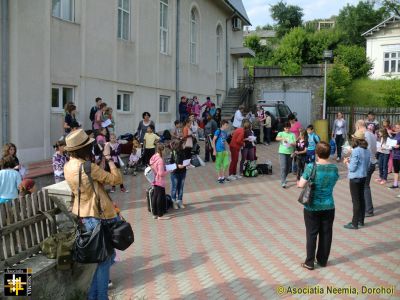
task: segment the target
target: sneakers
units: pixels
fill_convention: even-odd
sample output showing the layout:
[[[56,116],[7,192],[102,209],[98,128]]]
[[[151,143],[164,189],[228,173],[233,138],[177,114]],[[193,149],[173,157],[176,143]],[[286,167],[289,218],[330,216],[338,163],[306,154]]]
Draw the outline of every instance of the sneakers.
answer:
[[[183,203],[178,206],[182,209],[186,208],[185,207],[185,205]]]
[[[112,187],[110,192],[113,193],[116,191],[115,187]]]
[[[398,185],[393,185],[390,187],[387,188],[389,189],[395,189],[399,188]]]
[[[124,187],[125,188],[121,188],[121,192],[126,193],[130,192]],[[115,189],[114,190],[115,192]]]
[[[286,183],[283,183],[281,184],[282,188],[286,188]]]
[[[224,182],[224,178],[220,177],[217,179],[217,181],[218,183],[223,184]]]
[[[108,285],[109,290],[110,289],[113,288],[113,284],[111,280],[109,280]]]
[[[244,177],[240,175],[235,175],[236,179],[240,179]]]
[[[237,179],[235,175],[231,175],[229,176],[228,176],[227,180],[228,178],[231,182],[232,181]]]
[[[174,201],[173,202],[173,207],[175,210],[179,209],[179,205]]]
[[[341,159],[340,157],[337,157],[336,160],[337,161],[339,162]]]
[[[374,213],[365,213],[365,217],[373,217],[374,215]]]
[[[356,228],[351,222],[343,226],[345,229],[357,230],[358,229],[358,225]]]

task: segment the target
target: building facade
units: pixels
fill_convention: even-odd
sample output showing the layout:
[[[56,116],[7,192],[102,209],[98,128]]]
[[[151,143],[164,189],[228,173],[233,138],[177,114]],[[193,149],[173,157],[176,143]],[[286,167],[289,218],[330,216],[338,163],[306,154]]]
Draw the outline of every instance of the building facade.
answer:
[[[373,68],[370,77],[373,79],[386,79],[400,77],[400,17],[396,16],[392,16],[366,32],[362,34],[366,39],[366,52],[367,56],[373,64]]]
[[[150,112],[160,131],[169,127],[177,117],[177,106],[180,96],[185,95],[190,97],[196,95],[203,101],[210,95],[220,106],[228,89],[236,85],[237,77],[241,75],[240,58],[249,51],[243,47],[242,29],[249,21],[241,0],[65,0],[1,0],[2,29],[2,53],[7,58],[6,68],[2,68],[1,80],[8,79],[8,85],[2,84],[2,116],[7,118],[2,123],[1,133],[3,142],[10,141],[16,144],[22,161],[35,161],[49,158],[53,151],[51,146],[63,135],[63,107],[67,101],[75,102],[78,112],[78,119],[86,130],[90,128],[89,111],[95,103],[94,98],[100,97],[113,108],[117,134],[128,132],[134,133],[144,111]]]

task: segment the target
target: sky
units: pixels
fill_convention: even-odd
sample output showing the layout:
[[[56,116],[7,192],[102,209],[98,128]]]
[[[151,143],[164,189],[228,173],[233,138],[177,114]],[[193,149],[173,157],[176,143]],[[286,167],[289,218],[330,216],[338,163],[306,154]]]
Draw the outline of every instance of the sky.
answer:
[[[286,0],[285,2],[290,5],[296,5],[303,8],[303,21],[307,21],[315,19],[324,18],[326,19],[333,15],[338,15],[340,9],[344,7],[347,3],[351,5],[355,5],[360,1],[358,0]],[[268,24],[274,24],[269,11],[270,6],[275,4],[280,0],[242,0],[254,29],[258,25],[262,26]]]

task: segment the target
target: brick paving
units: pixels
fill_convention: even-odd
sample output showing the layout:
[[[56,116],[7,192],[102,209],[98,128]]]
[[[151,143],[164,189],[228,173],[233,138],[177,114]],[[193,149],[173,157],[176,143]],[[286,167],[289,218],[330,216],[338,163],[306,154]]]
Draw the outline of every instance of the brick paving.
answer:
[[[149,185],[143,176],[125,176],[125,184],[131,190],[129,194],[116,193],[112,195],[122,209],[124,216],[134,225],[135,243],[128,250],[117,254],[117,263],[112,267],[111,277],[115,287],[109,292],[113,299],[336,299],[400,299],[400,198],[395,198],[400,191],[394,192],[371,181],[376,216],[366,219],[366,226],[358,231],[345,230],[342,226],[351,220],[352,206],[345,169],[339,164],[341,177],[336,186],[334,193],[336,208],[332,248],[328,266],[309,271],[299,267],[305,256],[305,231],[302,208],[296,201],[299,191],[295,184],[295,177],[289,174],[289,189],[281,189],[279,181],[279,167],[277,151],[277,144],[256,147],[259,160],[272,159],[275,174],[243,179],[221,185],[215,182],[214,165],[189,170],[186,180],[184,197],[185,209],[170,211],[171,220],[160,221],[153,219],[146,209],[145,190]],[[326,290],[328,286],[339,288],[353,287],[359,290],[359,295],[338,294],[278,295],[277,288],[281,287],[318,287]],[[361,286],[376,287],[394,286],[395,295],[362,295]]]

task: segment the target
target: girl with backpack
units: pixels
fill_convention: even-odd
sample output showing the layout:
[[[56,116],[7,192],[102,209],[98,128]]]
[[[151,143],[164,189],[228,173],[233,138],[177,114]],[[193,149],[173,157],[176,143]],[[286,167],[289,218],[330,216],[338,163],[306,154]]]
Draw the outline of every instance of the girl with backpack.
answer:
[[[183,201],[183,192],[186,175],[186,167],[182,164],[185,159],[185,153],[183,147],[183,141],[178,140],[174,140],[171,144],[172,151],[171,155],[170,164],[176,164],[176,168],[171,174],[171,196],[173,203],[174,209],[185,208]]]

